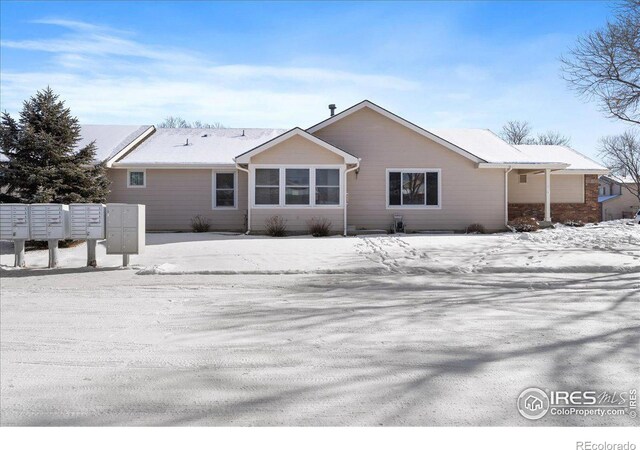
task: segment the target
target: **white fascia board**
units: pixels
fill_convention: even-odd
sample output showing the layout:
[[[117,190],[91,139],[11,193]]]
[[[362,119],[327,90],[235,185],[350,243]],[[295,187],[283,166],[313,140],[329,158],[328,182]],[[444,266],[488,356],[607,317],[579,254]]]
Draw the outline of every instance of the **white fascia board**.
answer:
[[[141,168],[150,169],[235,169],[236,165],[232,163],[224,164],[194,163],[183,164],[169,163],[156,163],[150,162],[146,163],[142,162],[138,163],[117,163],[117,162],[112,165],[112,169],[143,169]]]
[[[252,156],[254,156],[275,146],[295,136],[300,136],[344,158],[346,164],[354,164],[361,160],[360,159],[318,138],[299,128],[295,128],[253,149],[238,156],[234,159],[237,164],[248,164]]]
[[[106,167],[108,168],[112,167],[115,161],[116,161],[128,153],[138,145],[141,143],[157,129],[152,125],[139,136],[126,146],[120,151],[111,157],[106,160]]]
[[[564,170],[560,170],[553,173],[558,174],[571,174],[578,175],[580,174],[587,175],[591,174],[596,175],[606,175],[610,173],[610,171],[608,170],[590,169],[566,169]]]
[[[477,168],[496,169],[494,168],[511,169],[544,169],[559,170],[566,169],[570,165],[565,163],[479,163]]]
[[[481,163],[486,161],[477,156],[434,134],[383,108],[367,100],[355,105],[307,129],[307,133],[313,133],[366,107],[425,137],[437,143],[458,154],[471,160],[476,163]]]

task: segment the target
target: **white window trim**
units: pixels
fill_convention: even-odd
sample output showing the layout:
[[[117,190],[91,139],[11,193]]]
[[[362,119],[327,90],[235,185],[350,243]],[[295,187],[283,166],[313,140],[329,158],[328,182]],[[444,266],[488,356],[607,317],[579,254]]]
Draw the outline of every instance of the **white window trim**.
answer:
[[[344,207],[344,175],[345,165],[334,165],[318,164],[314,165],[294,164],[256,164],[249,167],[250,174],[249,181],[250,204],[251,208],[258,209],[341,209]],[[279,204],[269,205],[255,205],[255,173],[256,169],[279,169]],[[284,169],[308,169],[310,172],[309,176],[310,202],[308,205],[286,205],[285,201],[286,195],[286,177]],[[315,182],[315,169],[339,169],[339,203],[334,205],[316,205]]]
[[[146,188],[147,175],[146,174],[146,169],[128,169],[127,172],[127,188]],[[130,173],[133,172],[142,172],[143,174],[143,185],[131,185],[130,182]]]
[[[397,210],[424,209],[437,210],[442,209],[442,174],[440,168],[387,168],[385,176],[385,187],[386,209],[391,210]],[[434,172],[438,174],[438,205],[390,205],[389,192],[389,176],[390,172],[412,173],[419,172]],[[425,188],[426,186],[426,177],[425,179]],[[426,197],[426,189],[425,191],[425,199]]]
[[[214,169],[212,172],[212,209],[223,210],[238,210],[238,172],[235,170],[231,170]],[[234,206],[217,206],[216,201],[217,201],[216,196],[216,178],[218,173],[223,174],[234,174]]]

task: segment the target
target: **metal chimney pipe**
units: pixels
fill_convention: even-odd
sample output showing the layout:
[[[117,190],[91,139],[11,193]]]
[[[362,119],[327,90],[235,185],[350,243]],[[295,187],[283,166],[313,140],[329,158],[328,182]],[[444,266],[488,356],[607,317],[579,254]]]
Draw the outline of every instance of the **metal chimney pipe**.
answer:
[[[328,107],[330,110],[330,116],[334,116],[335,115],[336,105],[334,104],[329,104]]]

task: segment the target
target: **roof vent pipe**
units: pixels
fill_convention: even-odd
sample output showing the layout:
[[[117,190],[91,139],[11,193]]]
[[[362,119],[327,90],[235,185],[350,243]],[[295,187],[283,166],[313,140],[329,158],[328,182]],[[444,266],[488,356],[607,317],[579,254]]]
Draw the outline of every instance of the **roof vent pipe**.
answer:
[[[189,145],[189,141],[187,137],[185,146],[188,146]]]
[[[334,104],[329,104],[328,107],[330,110],[330,116],[334,116],[335,114],[336,105]]]
[[[243,138],[245,135],[245,131],[243,128],[242,134]]]

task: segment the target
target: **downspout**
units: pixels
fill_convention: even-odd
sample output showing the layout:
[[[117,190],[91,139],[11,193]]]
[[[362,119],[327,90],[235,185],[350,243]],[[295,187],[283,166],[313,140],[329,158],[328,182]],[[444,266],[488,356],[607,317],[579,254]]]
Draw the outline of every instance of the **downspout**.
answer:
[[[504,189],[505,197],[505,227],[508,226],[508,208],[509,204],[508,199],[508,174],[513,170],[512,166],[509,166],[505,171],[505,185]]]
[[[347,234],[347,195],[348,197],[347,189],[347,185],[348,173],[357,170],[360,166],[360,159],[358,159],[356,165],[350,169],[349,169],[344,172],[344,188],[343,211],[343,215],[344,213],[343,222],[344,227],[343,234],[346,238]]]
[[[247,184],[247,193],[248,197],[247,212],[247,228],[246,235],[250,234],[251,228],[251,197],[250,178],[250,174],[249,170],[242,167],[236,162],[236,169],[246,172],[248,177]]]

